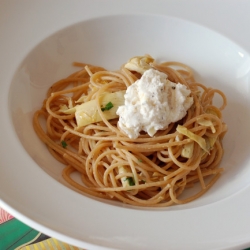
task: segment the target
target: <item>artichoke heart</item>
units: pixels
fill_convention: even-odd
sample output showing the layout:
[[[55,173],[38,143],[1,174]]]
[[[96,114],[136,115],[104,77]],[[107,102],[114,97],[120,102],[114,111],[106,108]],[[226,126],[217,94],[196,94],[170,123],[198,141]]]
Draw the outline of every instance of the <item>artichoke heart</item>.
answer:
[[[131,71],[135,71],[141,74],[142,74],[147,70],[151,68],[152,68],[151,65],[154,61],[154,60],[151,56],[147,55],[143,56],[139,56],[131,58],[125,65],[124,67],[129,70]]]

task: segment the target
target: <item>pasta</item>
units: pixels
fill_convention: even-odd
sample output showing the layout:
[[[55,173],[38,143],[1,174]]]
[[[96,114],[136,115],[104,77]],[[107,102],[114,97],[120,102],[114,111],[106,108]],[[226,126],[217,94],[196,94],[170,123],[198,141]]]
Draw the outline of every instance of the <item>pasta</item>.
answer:
[[[103,93],[114,93],[118,91],[124,91],[132,84],[141,77],[141,73],[128,69],[122,65],[118,71],[108,71],[103,68],[83,63],[73,63],[81,69],[64,79],[60,80],[52,85],[48,91],[47,96],[41,108],[35,112],[33,122],[34,129],[41,140],[48,148],[50,153],[65,166],[62,175],[66,182],[79,191],[100,198],[120,201],[131,205],[140,206],[163,207],[175,204],[185,204],[203,195],[217,180],[223,172],[223,168],[219,167],[223,154],[222,140],[227,130],[227,126],[223,121],[221,112],[225,107],[227,102],[226,97],[222,91],[207,87],[195,81],[193,71],[187,65],[177,62],[170,62],[158,63],[153,59],[149,66],[168,75],[168,80],[185,85],[191,92],[194,102],[184,118],[177,122],[170,124],[167,129],[157,131],[153,138],[143,131],[138,138],[132,139],[125,135],[117,125],[119,118],[107,119],[100,100]],[[75,114],[64,112],[62,106],[72,110],[79,103],[85,103],[92,100],[102,121],[91,123],[85,126],[79,127],[76,122]],[[221,96],[222,103],[221,107],[216,107],[213,102],[215,95]],[[188,157],[183,154],[190,149],[191,145],[192,154]],[[203,140],[205,146],[201,147],[199,139]],[[74,177],[76,173],[81,177],[80,181]],[[193,189],[189,197],[185,197],[187,192]]]

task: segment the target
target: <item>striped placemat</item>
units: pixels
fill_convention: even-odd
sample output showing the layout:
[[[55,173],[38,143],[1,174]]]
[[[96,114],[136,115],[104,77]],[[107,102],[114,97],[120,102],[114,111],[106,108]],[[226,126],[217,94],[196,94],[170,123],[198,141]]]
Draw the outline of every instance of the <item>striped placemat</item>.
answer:
[[[8,213],[4,209],[0,208],[0,250],[84,250],[84,249],[73,246],[60,241],[54,238],[52,238],[46,235],[31,228],[18,220]]]

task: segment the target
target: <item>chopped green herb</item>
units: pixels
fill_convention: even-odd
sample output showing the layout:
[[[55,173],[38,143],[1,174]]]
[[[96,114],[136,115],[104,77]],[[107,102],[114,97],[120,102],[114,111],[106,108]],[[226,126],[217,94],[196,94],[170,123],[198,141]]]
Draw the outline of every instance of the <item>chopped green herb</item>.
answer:
[[[142,159],[138,159],[139,162],[143,162]]]
[[[105,107],[102,107],[101,110],[103,111],[110,110],[113,106],[112,102],[108,102]]]
[[[65,141],[61,141],[61,144],[63,148],[66,148],[67,147],[67,143]]]
[[[127,177],[126,179],[129,183],[130,186],[134,186],[135,184],[134,179],[131,177]]]

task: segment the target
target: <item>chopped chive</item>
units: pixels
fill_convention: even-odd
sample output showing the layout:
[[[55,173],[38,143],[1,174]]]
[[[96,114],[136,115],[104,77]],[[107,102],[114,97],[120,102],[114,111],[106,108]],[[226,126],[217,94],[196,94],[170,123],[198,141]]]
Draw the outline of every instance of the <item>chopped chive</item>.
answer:
[[[138,159],[139,162],[143,162],[142,159]]]
[[[67,143],[63,140],[62,142],[61,140],[61,144],[63,148],[66,148],[67,147]]]
[[[130,186],[134,186],[135,184],[133,177],[127,177],[126,179],[128,182]]]
[[[113,106],[112,102],[108,102],[105,107],[102,107],[101,110],[103,111],[110,110]]]

